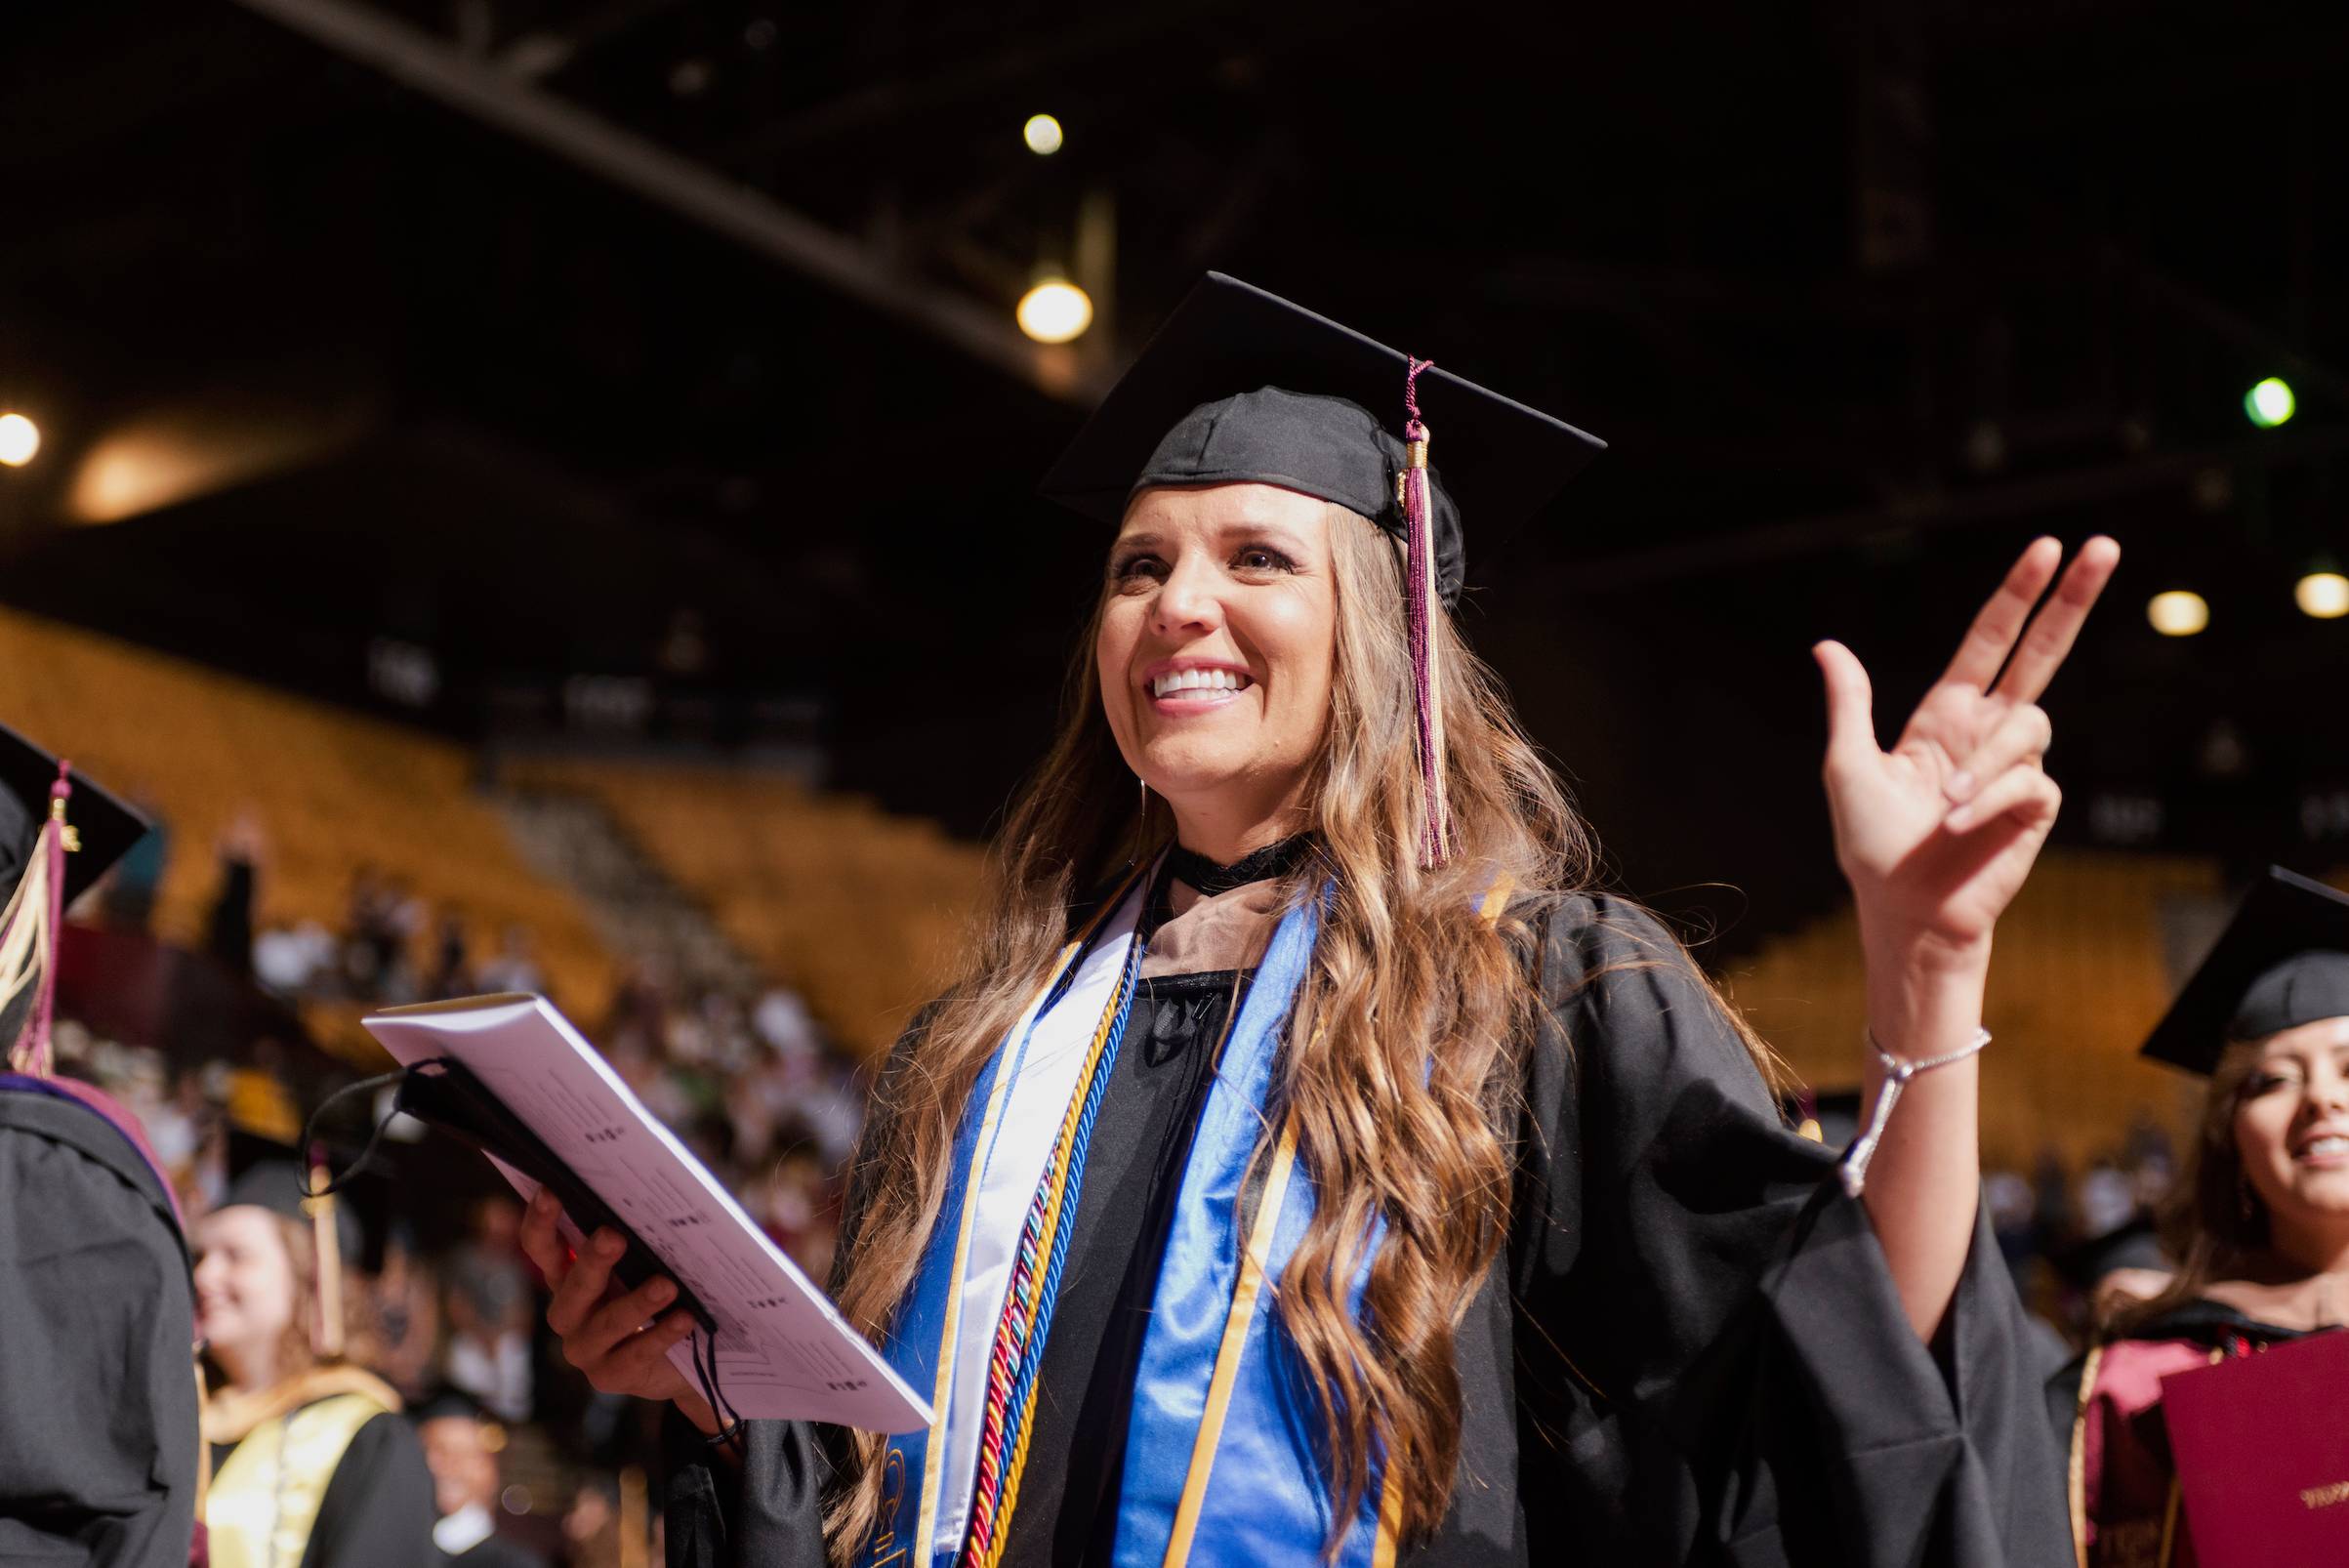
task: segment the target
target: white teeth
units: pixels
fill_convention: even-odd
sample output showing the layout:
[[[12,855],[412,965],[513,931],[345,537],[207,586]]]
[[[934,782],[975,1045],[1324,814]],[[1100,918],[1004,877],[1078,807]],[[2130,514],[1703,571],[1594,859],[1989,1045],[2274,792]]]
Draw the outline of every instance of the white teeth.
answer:
[[[1161,697],[1187,690],[1240,690],[1250,684],[1250,679],[1242,673],[1224,669],[1189,669],[1161,675],[1152,680],[1151,688],[1154,696]]]
[[[2312,1141],[2301,1151],[2306,1155],[2328,1155],[2349,1153],[2349,1136],[2337,1135],[2328,1135]]]

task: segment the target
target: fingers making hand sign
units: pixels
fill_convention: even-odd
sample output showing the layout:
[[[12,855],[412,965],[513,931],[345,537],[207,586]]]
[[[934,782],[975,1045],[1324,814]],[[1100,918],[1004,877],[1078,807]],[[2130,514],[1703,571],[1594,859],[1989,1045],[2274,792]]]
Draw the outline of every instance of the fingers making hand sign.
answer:
[[[1824,771],[1839,860],[1867,927],[1895,940],[1969,947],[1982,942],[2023,883],[2055,819],[2061,795],[2040,764],[2051,735],[2048,717],[2038,705],[2120,560],[2119,545],[2101,535],[2086,542],[2057,582],[2062,547],[2047,537],[2026,549],[1973,621],[1956,654],[1887,751],[1878,748],[1868,673],[1850,649],[1829,640],[1813,649],[1828,690],[1829,739]]]

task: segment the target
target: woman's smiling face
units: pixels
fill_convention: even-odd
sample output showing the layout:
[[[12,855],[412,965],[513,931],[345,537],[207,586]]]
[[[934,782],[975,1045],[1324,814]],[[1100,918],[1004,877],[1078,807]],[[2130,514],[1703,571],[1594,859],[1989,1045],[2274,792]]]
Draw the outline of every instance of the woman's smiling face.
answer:
[[[274,1216],[263,1208],[241,1204],[214,1211],[199,1221],[195,1229],[196,1260],[193,1278],[200,1336],[244,1356],[263,1353],[286,1333],[292,1324],[296,1292],[292,1266]]]
[[[2258,1060],[2241,1093],[2235,1119],[2236,1140],[2247,1180],[2267,1207],[2281,1238],[2289,1231],[2349,1229],[2349,1017],[2315,1021],[2273,1036],[2257,1048]]]
[[[1254,822],[1295,805],[1327,730],[1333,687],[1337,607],[1329,532],[1332,508],[1315,498],[1270,484],[1237,484],[1145,489],[1130,506],[1111,555],[1095,657],[1105,714],[1127,764],[1182,818],[1196,815]]]

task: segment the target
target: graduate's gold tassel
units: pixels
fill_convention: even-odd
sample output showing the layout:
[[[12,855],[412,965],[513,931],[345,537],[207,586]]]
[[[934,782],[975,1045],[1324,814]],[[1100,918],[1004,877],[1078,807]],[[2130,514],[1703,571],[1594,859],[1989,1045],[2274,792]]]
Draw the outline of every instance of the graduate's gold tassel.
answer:
[[[334,1195],[306,1196],[305,1206],[312,1224],[316,1270],[316,1303],[319,1316],[313,1344],[320,1359],[339,1359],[344,1352],[344,1315],[342,1296],[342,1268]],[[322,1185],[326,1165],[322,1149],[314,1146],[309,1152],[310,1186]]]
[[[619,1477],[618,1544],[621,1568],[648,1568],[647,1479],[641,1466],[630,1465],[623,1468]]]
[[[36,838],[24,874],[0,917],[0,1012],[31,987],[35,998],[20,1037],[10,1043],[7,1060],[12,1069],[37,1077],[48,1077],[51,1069],[51,1029],[55,995],[57,947],[62,924],[63,854],[80,848],[78,835],[66,819],[66,804],[71,794],[68,763],[60,762],[58,778],[52,787],[48,816]]]

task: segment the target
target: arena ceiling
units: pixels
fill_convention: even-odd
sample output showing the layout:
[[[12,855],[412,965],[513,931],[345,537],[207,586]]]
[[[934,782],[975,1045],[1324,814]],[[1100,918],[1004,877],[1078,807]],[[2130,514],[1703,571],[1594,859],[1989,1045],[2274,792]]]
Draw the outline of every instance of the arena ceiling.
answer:
[[[1839,635],[1876,665],[1886,714],[1916,693],[2006,557],[2035,532],[2115,531],[2130,553],[2115,598],[2054,700],[2072,837],[2322,860],[2349,827],[2349,755],[2309,704],[2349,670],[2349,625],[2296,614],[2291,581],[2342,541],[2349,353],[2342,186],[2349,27],[2325,7],[1886,0],[1807,6],[868,5],[803,9],[747,0],[93,0],[18,16],[0,64],[0,398],[40,418],[43,454],[0,482],[0,597],[319,694],[474,733],[502,681],[647,672],[686,617],[720,684],[820,698],[841,781],[976,832],[1040,747],[1099,543],[1031,489],[1094,394],[1203,268],[1232,270],[1602,433],[1613,450],[1518,538],[1471,540],[1470,624],[1646,893],[1720,877],[1751,888],[1772,925],[1834,894],[1815,792],[1812,640]],[[1091,284],[1097,326],[1063,351],[1019,337],[1011,305],[1048,265]],[[368,681],[386,644],[429,652],[440,677],[420,708]],[[2142,604],[2170,586],[2205,594],[2212,626],[2190,640],[2156,638]],[[2277,374],[2300,394],[2290,425],[2253,430],[2243,390]],[[1032,155],[1018,131],[1039,110],[1066,127],[1061,152]],[[982,665],[988,698],[953,694]],[[1691,897],[1736,924],[1736,898]]]

